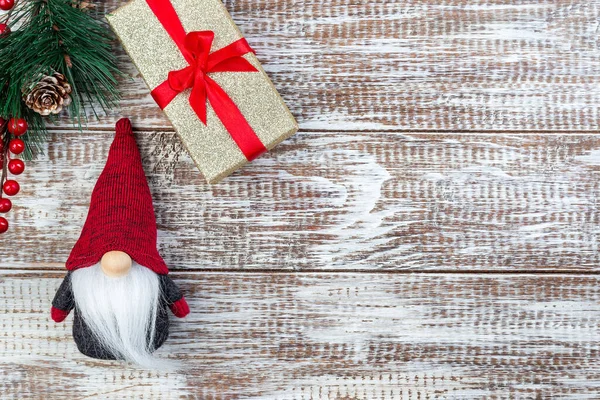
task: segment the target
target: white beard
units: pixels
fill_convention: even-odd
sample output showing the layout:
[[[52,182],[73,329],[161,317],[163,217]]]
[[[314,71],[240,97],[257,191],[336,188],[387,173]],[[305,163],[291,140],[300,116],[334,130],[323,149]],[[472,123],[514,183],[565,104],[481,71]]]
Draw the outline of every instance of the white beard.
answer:
[[[72,273],[71,280],[73,293],[77,308],[84,322],[102,345],[117,358],[126,360],[147,368],[162,369],[171,367],[170,362],[158,358],[152,355],[155,327],[161,292],[158,275],[149,269],[134,262],[130,271],[126,276],[116,278],[105,275],[99,264],[90,267],[78,269]]]

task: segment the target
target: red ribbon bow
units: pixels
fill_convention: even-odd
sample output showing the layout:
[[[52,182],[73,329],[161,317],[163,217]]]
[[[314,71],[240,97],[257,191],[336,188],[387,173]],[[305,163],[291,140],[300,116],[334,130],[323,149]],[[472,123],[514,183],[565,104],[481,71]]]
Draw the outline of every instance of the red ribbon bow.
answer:
[[[197,31],[186,34],[184,29],[172,5],[170,0],[145,0],[151,9],[180,50],[189,65],[183,69],[169,72],[168,79],[153,90],[151,94],[161,109],[165,108],[177,95],[187,89],[192,88],[189,101],[192,108],[202,122],[207,125],[207,101],[210,103],[215,113],[247,159],[251,161],[267,150],[234,102],[227,94],[208,74],[216,72],[258,72],[256,68],[242,56],[253,51],[245,39],[240,39],[221,49],[211,53],[210,52],[215,33],[211,31]]]

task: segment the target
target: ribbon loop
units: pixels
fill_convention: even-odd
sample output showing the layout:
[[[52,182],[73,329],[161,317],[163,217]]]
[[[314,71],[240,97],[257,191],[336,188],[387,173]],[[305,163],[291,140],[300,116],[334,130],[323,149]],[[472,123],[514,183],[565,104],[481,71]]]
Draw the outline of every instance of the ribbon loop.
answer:
[[[149,6],[176,44],[189,65],[179,70],[169,72],[168,79],[153,90],[151,94],[161,109],[165,108],[177,95],[188,89],[192,89],[189,98],[190,105],[200,120],[207,125],[207,102],[210,103],[215,113],[247,159],[251,161],[267,150],[234,102],[227,94],[208,74],[216,72],[255,72],[259,71],[242,55],[254,52],[245,39],[240,39],[221,49],[212,53],[210,52],[215,35],[213,31],[196,31],[186,34],[170,0],[146,0]]]
[[[186,89],[191,87],[194,83],[194,66],[189,66],[185,68],[177,71],[171,71],[168,76],[168,82],[171,88],[175,91],[179,93]]]
[[[185,40],[185,47],[192,55],[196,64],[204,69],[208,58],[214,37],[214,32],[210,31],[195,31],[187,34]]]

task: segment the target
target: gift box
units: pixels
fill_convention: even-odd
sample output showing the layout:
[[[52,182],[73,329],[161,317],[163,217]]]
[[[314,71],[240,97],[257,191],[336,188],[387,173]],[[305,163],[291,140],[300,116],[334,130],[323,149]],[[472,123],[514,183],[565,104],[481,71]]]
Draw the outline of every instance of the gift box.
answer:
[[[168,117],[190,155],[209,183],[215,183],[292,135],[299,129],[296,122],[261,66],[259,61],[220,0],[134,0],[106,16],[108,21],[152,92],[152,96]]]

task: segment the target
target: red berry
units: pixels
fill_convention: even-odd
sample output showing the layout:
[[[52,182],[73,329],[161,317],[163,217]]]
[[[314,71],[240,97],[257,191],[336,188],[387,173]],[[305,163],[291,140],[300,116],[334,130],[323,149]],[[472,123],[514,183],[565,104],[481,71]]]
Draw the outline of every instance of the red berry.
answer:
[[[6,11],[7,11],[13,8],[14,4],[14,0],[0,0],[0,9]]]
[[[20,188],[20,187],[17,181],[13,180],[6,180],[3,186],[4,193],[9,196],[13,196],[17,194],[19,192]]]
[[[25,143],[20,139],[14,139],[9,142],[9,149],[12,153],[16,155],[20,154],[24,151],[25,147]]]
[[[14,159],[9,161],[8,166],[8,170],[14,175],[19,175],[24,171],[25,167],[25,165],[23,161],[19,159]]]
[[[12,208],[12,203],[9,199],[5,198],[0,198],[0,213],[5,213],[9,212]]]
[[[16,136],[20,136],[27,132],[27,128],[28,130],[28,125],[25,119],[19,118],[20,119],[12,118],[9,120],[8,127],[8,131],[12,134]]]
[[[0,26],[0,38],[1,38],[8,35],[11,31],[8,25],[4,23],[1,23]]]
[[[4,233],[8,230],[8,226],[9,226],[8,222],[5,218],[1,217],[0,218],[0,234]]]

